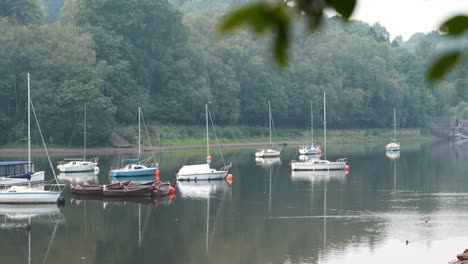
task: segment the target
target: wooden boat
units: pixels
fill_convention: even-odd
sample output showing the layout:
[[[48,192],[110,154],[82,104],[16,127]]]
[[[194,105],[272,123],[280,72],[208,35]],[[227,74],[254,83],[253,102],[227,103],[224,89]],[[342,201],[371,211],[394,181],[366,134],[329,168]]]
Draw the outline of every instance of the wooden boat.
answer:
[[[82,185],[78,184],[75,185],[71,184],[70,187],[72,194],[87,195],[102,195],[103,193],[104,187],[107,189],[123,189],[126,185],[130,184],[130,180],[126,182],[120,182],[114,183],[107,185],[99,185],[95,184],[91,185],[87,184]]]
[[[152,185],[153,187],[153,191],[151,195],[153,197],[158,197],[165,196],[169,195],[171,187],[172,187],[170,182],[157,182]]]
[[[102,192],[104,196],[109,197],[139,197],[150,196],[154,189],[154,187],[152,186],[141,186],[135,185],[137,186],[125,186],[121,189],[110,189],[104,188]]]

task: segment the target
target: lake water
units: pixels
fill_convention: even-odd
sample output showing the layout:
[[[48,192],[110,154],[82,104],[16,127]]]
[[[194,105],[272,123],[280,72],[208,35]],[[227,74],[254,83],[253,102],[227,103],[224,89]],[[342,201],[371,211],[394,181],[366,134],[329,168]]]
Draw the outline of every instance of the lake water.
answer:
[[[224,150],[226,162],[232,162],[233,184],[229,185],[224,181],[205,183],[182,183],[178,185],[174,201],[168,198],[153,200],[84,200],[71,195],[68,188],[63,194],[67,201],[62,208],[55,205],[13,206],[0,205],[0,248],[3,263],[240,263],[447,263],[468,246],[468,144],[455,144],[444,142],[417,144],[404,143],[399,157],[387,157],[383,145],[329,145],[329,159],[347,157],[350,167],[349,175],[339,172],[290,174],[288,167],[289,160],[297,158],[297,147],[288,147],[283,150],[280,162],[254,160],[254,149]],[[183,164],[204,162],[205,151],[159,153],[161,179],[175,182],[175,174]],[[99,175],[74,175],[83,181],[109,183],[108,171],[112,167],[117,167],[120,161],[128,155],[99,156]],[[49,179],[52,175],[44,156],[33,157],[38,171],[45,169]],[[213,165],[221,165],[220,156],[213,154]],[[0,156],[0,160],[24,159],[25,157]],[[64,156],[51,156],[55,166]],[[69,175],[59,175],[62,182],[71,180]]]

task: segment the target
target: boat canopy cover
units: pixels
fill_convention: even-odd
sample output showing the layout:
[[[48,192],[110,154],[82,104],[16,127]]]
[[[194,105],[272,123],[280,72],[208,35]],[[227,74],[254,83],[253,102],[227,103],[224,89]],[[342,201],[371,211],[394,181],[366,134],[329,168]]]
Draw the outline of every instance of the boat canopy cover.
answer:
[[[22,165],[26,165],[29,163],[26,161],[1,161],[0,164],[0,166],[9,166]],[[33,164],[33,162],[30,163]]]

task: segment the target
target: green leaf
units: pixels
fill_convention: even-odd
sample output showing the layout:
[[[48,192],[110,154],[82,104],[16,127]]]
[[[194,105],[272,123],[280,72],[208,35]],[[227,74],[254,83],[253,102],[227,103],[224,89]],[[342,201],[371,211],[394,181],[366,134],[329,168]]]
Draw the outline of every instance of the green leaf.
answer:
[[[356,0],[328,0],[328,5],[332,7],[340,14],[346,19],[349,19],[353,12],[356,4]]]
[[[287,62],[288,58],[287,53],[289,46],[289,35],[288,31],[289,25],[281,24],[279,24],[277,28],[277,33],[274,40],[273,47],[273,53],[275,60],[279,65],[283,67],[287,66]]]
[[[461,56],[461,52],[455,51],[457,52],[451,52],[443,55],[436,60],[431,66],[428,72],[427,77],[430,81],[436,81],[441,79],[459,60]]]
[[[259,2],[261,3],[257,3],[241,7],[229,13],[221,22],[218,30],[222,33],[227,33],[232,31],[243,25],[247,25],[252,27],[256,33],[263,33],[270,27],[274,24],[274,20],[270,13],[274,10],[274,6],[269,3]]]
[[[468,16],[463,15],[459,15],[453,17],[446,21],[440,26],[440,30],[450,35],[455,36],[463,34],[464,32],[468,30]]]

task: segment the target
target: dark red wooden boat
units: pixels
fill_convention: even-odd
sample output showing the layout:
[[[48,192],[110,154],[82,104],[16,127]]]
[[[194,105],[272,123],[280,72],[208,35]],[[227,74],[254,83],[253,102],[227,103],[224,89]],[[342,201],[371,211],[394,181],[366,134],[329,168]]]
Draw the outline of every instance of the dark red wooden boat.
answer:
[[[136,185],[134,186],[125,186],[121,189],[110,189],[104,188],[103,191],[103,195],[106,197],[139,197],[150,196],[153,190],[153,186],[140,186]]]
[[[169,195],[171,187],[172,187],[170,183],[171,182],[157,182],[153,184],[153,191],[151,195],[153,197],[158,197],[165,196]]]
[[[72,194],[85,195],[102,195],[104,187],[107,189],[122,189],[131,182],[128,181],[126,182],[120,182],[107,185],[99,185],[95,184],[91,185],[87,184],[82,185],[78,184],[75,185],[71,184],[70,187]]]

